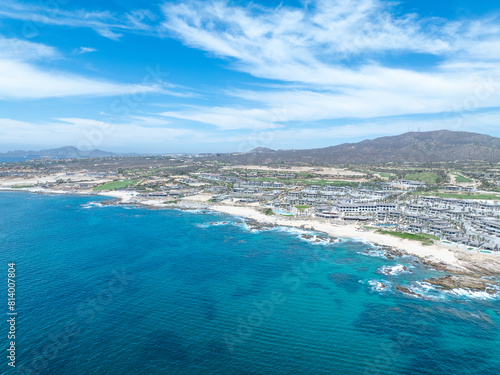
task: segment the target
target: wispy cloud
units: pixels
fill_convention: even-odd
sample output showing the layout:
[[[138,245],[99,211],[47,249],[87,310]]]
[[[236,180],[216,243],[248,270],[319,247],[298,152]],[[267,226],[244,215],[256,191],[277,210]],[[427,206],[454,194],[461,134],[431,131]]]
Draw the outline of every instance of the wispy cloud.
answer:
[[[248,109],[220,107],[196,107],[189,110],[181,111],[170,111],[159,113],[159,115],[174,118],[199,122],[212,125],[221,130],[252,129],[267,129],[281,127],[272,121],[272,113],[264,109]]]
[[[61,54],[53,47],[38,43],[12,38],[5,38],[0,35],[0,48],[2,52],[0,59],[0,100],[11,99],[34,99],[81,95],[99,96],[132,95],[148,92],[159,92],[163,90],[160,84],[148,82],[144,84],[127,84],[115,83],[68,73],[62,71],[46,70],[39,67],[38,62],[42,59],[46,65],[51,61],[61,59]]]
[[[220,138],[208,132],[166,126],[165,120],[161,126],[151,126],[152,122],[158,124],[158,119],[146,118],[131,118],[125,122],[112,122],[83,118],[58,118],[43,122],[34,122],[20,121],[7,118],[0,118],[0,125],[1,143],[15,145],[29,145],[34,148],[42,148],[48,145],[57,146],[73,145],[77,146],[88,141],[87,134],[101,133],[98,145],[92,144],[95,147],[114,150],[121,149],[126,149],[130,150],[136,147],[135,151],[148,150],[152,152],[172,152],[172,148],[179,151],[179,147],[191,144],[201,144],[220,143]],[[106,129],[106,131],[99,133],[99,129]],[[227,140],[235,140],[235,138],[227,138]]]
[[[56,146],[77,145],[86,140],[86,135],[102,128],[111,130],[104,135],[98,147],[111,150],[129,150],[141,151],[146,149],[152,152],[176,152],[189,150],[220,151],[247,151],[258,146],[264,146],[276,149],[322,147],[348,142],[353,139],[368,138],[398,134],[408,131],[428,131],[446,128],[457,130],[457,117],[450,117],[448,123],[439,118],[425,120],[396,118],[390,119],[375,119],[358,122],[350,122],[337,126],[325,126],[297,127],[266,129],[257,132],[247,133],[229,131],[223,132],[215,132],[208,129],[189,129],[178,127],[155,117],[139,116],[120,122],[106,121],[84,118],[57,118],[41,123],[20,121],[0,117],[0,131],[3,144],[29,145],[33,148],[42,148],[48,145]],[[460,121],[460,129],[471,131],[489,131],[497,129],[500,111],[489,113],[472,113]]]
[[[13,59],[17,60],[30,61],[44,59],[55,59],[60,57],[60,55],[56,48],[42,44],[16,38],[7,38],[0,35],[0,49],[1,53],[0,57],[3,59]]]
[[[155,86],[135,85],[125,85],[90,79],[75,75],[60,72],[44,71],[22,62],[5,60],[0,60],[0,99],[34,99],[80,95],[103,96],[126,95],[137,95],[138,93],[159,91],[161,89]]]
[[[243,122],[256,129],[263,123],[273,122],[279,124],[282,120],[273,120],[268,114],[285,108],[285,121],[312,121],[353,117],[359,118],[447,112],[473,94],[482,86],[481,80],[489,80],[494,87],[488,96],[479,101],[477,108],[497,106],[500,95],[500,69],[498,64],[500,55],[490,51],[500,45],[500,30],[497,18],[492,16],[479,21],[449,21],[442,19],[422,19],[413,14],[395,16],[390,3],[377,0],[354,0],[336,1],[318,0],[309,2],[301,8],[283,6],[268,8],[252,4],[245,6],[233,6],[221,1],[207,3],[194,1],[180,4],[167,3],[162,7],[165,18],[163,26],[170,34],[189,46],[209,52],[215,56],[229,59],[233,68],[258,77],[284,82],[282,90],[237,91],[230,93],[253,103],[246,107],[230,108],[210,107],[173,113],[174,117],[194,119],[228,129]],[[393,55],[402,57],[420,55],[437,57],[435,64],[421,68],[417,65],[402,68],[390,63]],[[288,84],[301,84],[305,89],[287,88]],[[231,117],[215,115],[231,113]]]
[[[25,22],[23,29],[24,37],[31,37],[38,34],[39,28],[44,25],[48,25],[65,26],[75,28],[90,28],[94,30],[102,36],[111,39],[118,39],[126,32],[132,31],[139,32],[146,32],[152,30],[151,21],[156,18],[153,12],[146,10],[137,10],[122,14],[118,14],[108,11],[73,10],[71,11],[63,9],[59,2],[50,2],[46,5],[34,3],[22,3],[8,0],[2,2],[2,6],[0,9],[0,18],[21,20]]]
[[[204,144],[229,142],[240,143],[258,133],[273,139],[273,147],[286,148],[287,143],[298,146],[307,140],[328,139],[331,144],[351,138],[397,133],[420,127],[424,130],[446,128],[491,129],[500,97],[500,16],[495,14],[473,19],[448,20],[401,13],[394,2],[379,0],[309,0],[295,6],[268,7],[250,2],[204,1],[166,2],[160,6],[161,12],[138,10],[124,13],[92,10],[73,10],[9,1],[2,3],[0,17],[25,21],[25,31],[35,34],[45,25],[92,29],[104,37],[124,42],[123,33],[136,33],[177,39],[186,46],[206,52],[208,58],[224,59],[223,67],[245,73],[254,87],[236,80],[230,89],[220,86],[197,88],[196,95],[189,89],[159,81],[134,85],[112,82],[89,76],[51,69],[50,61],[64,58],[56,48],[22,39],[0,37],[0,99],[27,99],[79,95],[125,95],[137,92],[153,92],[177,97],[162,103],[169,110],[153,115],[130,116],[126,122],[120,121],[120,132],[110,146],[137,141],[158,143],[172,141]],[[69,136],[70,132],[93,124],[75,115],[72,119],[51,120],[41,126],[39,132],[51,129]],[[78,59],[78,55],[96,51],[80,40],[71,58]],[[20,129],[33,129],[41,124],[19,124]],[[422,115],[428,116],[424,123],[417,119]],[[169,64],[176,59],[169,54]],[[449,117],[461,120],[448,122]],[[187,124],[191,129],[180,129]]]
[[[79,54],[83,54],[87,53],[96,52],[97,50],[97,49],[89,47],[80,47],[76,52]]]

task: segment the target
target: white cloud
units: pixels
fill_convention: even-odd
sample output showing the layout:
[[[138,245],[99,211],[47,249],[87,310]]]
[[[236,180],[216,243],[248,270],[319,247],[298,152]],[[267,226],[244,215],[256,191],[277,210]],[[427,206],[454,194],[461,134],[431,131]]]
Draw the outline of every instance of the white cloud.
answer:
[[[281,90],[234,91],[229,94],[253,102],[249,107],[226,108],[210,107],[171,112],[171,116],[213,124],[221,129],[246,128],[256,129],[285,121],[312,121],[350,117],[361,118],[445,112],[455,110],[469,101],[474,101],[474,109],[497,106],[500,98],[500,65],[491,61],[500,62],[496,46],[500,46],[500,28],[495,16],[478,21],[449,21],[442,19],[421,19],[413,14],[395,16],[390,3],[378,0],[348,0],[340,1],[318,0],[305,3],[301,8],[289,7],[267,8],[251,4],[246,6],[232,6],[223,1],[205,2],[192,1],[180,4],[167,3],[162,7],[165,18],[163,27],[185,44],[231,60],[235,69],[260,77],[304,86],[298,90],[283,85]],[[433,54],[443,61],[426,70],[393,67],[376,62],[377,58],[386,53]],[[272,119],[269,113],[286,112],[285,119]],[[485,93],[484,81],[490,81],[487,95],[477,95],[478,91]]]
[[[6,60],[0,59],[0,100],[11,99],[34,99],[80,95],[103,96],[126,95],[132,95],[144,92],[152,92],[161,90],[158,86],[135,85],[128,85],[112,83],[86,78],[79,76],[60,72],[44,71],[32,65],[14,60]]]
[[[297,148],[297,149],[326,147],[361,139],[369,139],[384,136],[401,134],[410,131],[429,131],[445,129],[494,134],[498,135],[498,121],[499,111],[488,113],[467,113],[459,115],[441,116],[423,120],[394,118],[390,119],[373,119],[352,123],[348,122],[343,125],[319,127],[315,126],[278,129],[253,133],[241,139],[239,151],[247,151],[256,147],[268,147],[274,149],[282,149]]]
[[[97,50],[97,49],[89,47],[80,47],[80,48],[77,52],[80,54],[90,53],[92,52],[96,52]]]
[[[460,124],[437,120],[421,122],[388,117],[453,111],[457,115],[468,113],[486,128],[491,129],[491,123],[475,114],[478,109],[498,106],[500,95],[500,25],[498,17],[492,16],[477,20],[450,21],[436,18],[423,19],[414,14],[395,14],[392,3],[380,0],[311,0],[298,7],[282,6],[271,8],[253,4],[234,6],[225,1],[194,1],[165,3],[162,7],[163,21],[161,31],[182,41],[185,45],[205,51],[211,55],[228,60],[232,68],[263,79],[272,80],[273,86],[254,90],[215,91],[213,105],[176,107],[178,102],[167,104],[173,109],[154,116],[137,116],[119,126],[126,131],[117,135],[117,140],[135,142],[130,134],[136,134],[141,142],[171,139],[203,143],[239,142],[259,134],[275,134],[278,140],[300,143],[301,140],[371,136],[402,132],[418,123],[423,130],[462,126],[472,128],[473,124],[461,120]],[[16,48],[9,46],[0,61],[0,98],[36,98],[75,95],[108,95],[125,94],[133,90],[153,91],[180,96],[192,96],[143,85],[130,86],[41,69],[32,64],[35,60],[58,58],[58,51],[51,47],[29,42],[19,42]],[[7,2],[0,12],[0,16],[25,20],[26,25],[33,23],[35,32],[43,24],[92,28],[105,37],[117,39],[125,32],[156,34],[157,30],[152,26],[158,19],[150,12],[141,10],[122,15],[108,12],[67,11]],[[84,126],[97,126],[84,119],[63,119],[66,123],[64,132]],[[175,128],[176,119],[196,122],[199,131]],[[224,95],[238,99],[239,106],[218,105],[217,95]],[[344,125],[323,128],[314,122],[340,119]],[[415,54],[435,63],[419,66]],[[0,47],[12,45],[12,40],[0,39]],[[92,52],[90,47],[81,47],[79,53]],[[402,67],[397,63],[406,60],[409,64]],[[51,124],[55,129],[62,124]]]
[[[172,142],[179,142],[179,140],[203,141],[205,137],[201,134],[192,130],[169,127],[144,127],[145,123],[140,121],[122,122],[110,122],[81,118],[60,118],[41,123],[18,121],[6,118],[0,118],[0,131],[2,143],[13,145],[31,145],[35,148],[42,148],[48,145],[66,146],[71,145],[83,148],[117,149],[133,145],[149,145],[160,150],[163,144],[165,152],[169,149]]]
[[[53,47],[38,43],[23,40],[16,38],[6,38],[0,35],[0,44],[1,58],[6,59],[19,59],[27,61],[45,59],[50,59],[59,58],[60,56],[59,52]]]
[[[101,96],[128,95],[135,95],[140,93],[159,92],[176,94],[162,89],[166,84],[152,81],[158,77],[150,77],[149,81],[142,84],[127,84],[115,83],[51,69],[42,69],[36,65],[42,60],[47,67],[51,61],[63,58],[58,50],[50,46],[14,38],[6,38],[0,35],[0,100],[13,99],[34,99],[80,95]],[[84,52],[89,52],[94,49],[87,48]]]
[[[91,28],[104,37],[116,40],[120,38],[123,32],[133,31],[138,32],[152,31],[154,29],[149,23],[155,19],[155,15],[151,12],[147,10],[138,10],[123,14],[117,14],[107,11],[93,11],[83,10],[69,11],[62,9],[58,2],[54,2],[50,4],[44,5],[21,3],[7,0],[2,2],[2,6],[0,9],[0,18],[14,19],[25,21],[22,29],[23,37],[31,37],[38,34],[40,29],[44,25],[49,25],[64,26],[76,28],[80,27]]]
[[[314,1],[309,8],[278,7],[274,9],[262,8],[252,5],[245,7],[230,6],[223,2],[202,3],[193,1],[181,4],[164,4],[163,11],[166,19],[163,25],[169,31],[188,45],[208,51],[219,56],[236,58],[239,62],[238,68],[268,78],[273,78],[273,74],[266,75],[264,67],[285,64],[282,70],[286,71],[289,67],[309,67],[316,68],[323,63],[339,60],[351,54],[398,50],[403,51],[434,53],[442,53],[450,48],[449,43],[438,38],[428,36],[413,16],[394,17],[385,3],[377,0],[360,0],[326,1]]]
[[[216,126],[219,130],[254,129],[268,129],[280,126],[272,121],[275,119],[270,111],[263,109],[248,109],[220,107],[206,108],[201,107],[183,111],[169,111],[160,113],[159,115],[174,118],[199,122]]]
[[[48,146],[64,146],[69,145],[110,150],[130,149],[135,146],[135,151],[165,152],[195,150],[228,151],[247,151],[256,147],[263,146],[275,149],[324,147],[348,142],[353,139],[372,138],[403,133],[407,131],[426,131],[448,129],[478,132],[498,133],[498,118],[500,111],[488,113],[470,113],[457,116],[444,117],[438,116],[427,120],[409,119],[375,119],[335,126],[263,129],[252,132],[221,132],[217,130],[196,130],[177,127],[173,124],[160,125],[154,117],[132,117],[126,122],[101,121],[83,118],[60,118],[41,123],[25,122],[0,117],[0,133],[3,145],[30,145],[34,150]]]

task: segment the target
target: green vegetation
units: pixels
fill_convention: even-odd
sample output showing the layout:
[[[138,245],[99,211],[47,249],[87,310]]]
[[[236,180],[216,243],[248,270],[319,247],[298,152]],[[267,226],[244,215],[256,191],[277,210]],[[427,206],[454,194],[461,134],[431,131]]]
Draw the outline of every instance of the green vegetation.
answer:
[[[274,213],[272,209],[271,208],[267,208],[264,212],[265,215],[273,215]]]
[[[381,177],[385,178],[389,178],[393,175],[392,174],[384,172],[370,172],[373,174],[379,175]]]
[[[13,190],[14,189],[30,188],[34,186],[32,185],[18,185],[16,186],[12,186]]]
[[[428,184],[434,184],[438,181],[439,177],[434,173],[430,172],[423,172],[419,173],[413,173],[407,174],[403,179],[415,181],[420,181],[424,182]]]
[[[474,181],[470,179],[465,177],[464,176],[457,173],[455,173],[455,181],[461,183],[469,183]]]
[[[405,232],[398,232],[378,229],[377,233],[394,236],[403,239],[407,239],[421,242],[423,246],[424,245],[431,245],[435,242],[432,240],[437,240],[441,239],[439,237],[428,234],[422,234],[424,233],[416,234]]]
[[[289,185],[289,184],[300,185],[314,185],[323,186],[327,185],[340,186],[356,186],[359,184],[356,182],[340,180],[335,180],[313,179],[282,179],[263,177],[257,178],[252,178],[248,180],[262,181],[261,182],[267,181],[272,182],[278,182]]]
[[[97,187],[96,186],[93,190],[97,191],[108,190],[114,190],[118,189],[125,188],[138,184],[138,180],[125,180],[123,181],[117,181],[106,183]]]
[[[500,196],[499,195],[491,194],[475,194],[471,193],[467,194],[443,193],[433,192],[415,192],[414,195],[419,195],[434,196],[444,198],[468,199],[489,200],[500,200]]]
[[[309,208],[309,206],[301,205],[296,205],[298,206],[294,206],[301,211],[303,211],[308,208]]]

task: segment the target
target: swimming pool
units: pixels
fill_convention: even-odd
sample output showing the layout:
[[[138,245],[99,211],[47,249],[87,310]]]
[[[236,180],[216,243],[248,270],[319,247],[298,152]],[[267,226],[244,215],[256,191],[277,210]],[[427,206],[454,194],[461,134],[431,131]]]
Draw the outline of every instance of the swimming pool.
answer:
[[[275,210],[276,213],[286,216],[294,216],[294,214],[293,213],[285,212],[281,210]]]

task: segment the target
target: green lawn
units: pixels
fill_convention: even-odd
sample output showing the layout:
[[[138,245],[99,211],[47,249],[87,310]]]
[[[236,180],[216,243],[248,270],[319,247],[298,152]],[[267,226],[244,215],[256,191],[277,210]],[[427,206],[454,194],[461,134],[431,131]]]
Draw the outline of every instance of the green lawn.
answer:
[[[301,205],[296,205],[298,206],[294,206],[301,211],[303,211],[308,208],[309,208],[309,206]]]
[[[276,182],[280,182],[284,184],[294,184],[311,185],[326,186],[324,185],[343,186],[357,186],[358,183],[350,181],[339,180],[309,179],[282,179],[272,178],[261,177],[257,178],[252,178],[248,180],[255,180],[263,182],[264,181]]]
[[[456,182],[463,183],[469,183],[474,181],[470,179],[465,177],[462,175],[455,173],[455,178]]]
[[[437,180],[439,177],[435,174],[431,172],[424,172],[420,173],[415,173],[407,174],[405,177],[406,180],[419,181],[426,182],[424,183],[431,184],[435,184]]]
[[[385,235],[389,235],[397,237],[403,239],[407,239],[421,242],[424,245],[429,245],[433,244],[433,240],[439,240],[439,237],[428,234],[422,234],[424,233],[416,234],[405,232],[398,232],[378,229],[377,232]]]
[[[126,180],[122,181],[116,181],[107,183],[94,188],[93,190],[97,191],[108,190],[114,190],[124,188],[126,188],[137,184],[139,180]]]
[[[421,192],[416,192],[418,193],[414,193],[414,195],[418,195],[435,196],[443,198],[469,199],[488,200],[500,200],[500,196],[493,194],[463,194],[447,193],[443,193],[433,192],[429,193]]]
[[[34,186],[32,185],[19,185],[17,186],[12,186],[13,190],[14,189],[30,188]]]

